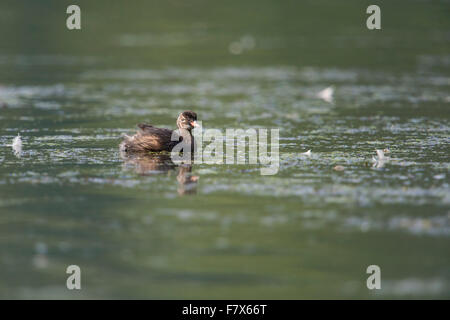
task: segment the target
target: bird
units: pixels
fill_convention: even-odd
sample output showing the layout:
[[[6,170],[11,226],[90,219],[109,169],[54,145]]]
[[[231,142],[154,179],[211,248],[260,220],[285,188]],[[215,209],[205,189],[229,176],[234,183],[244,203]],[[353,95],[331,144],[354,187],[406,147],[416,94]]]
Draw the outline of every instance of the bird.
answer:
[[[191,150],[194,151],[194,140],[192,136],[192,131],[195,127],[199,127],[197,120],[197,114],[192,111],[185,111],[180,113],[176,122],[178,130],[172,130],[164,128],[157,128],[152,125],[143,123],[138,124],[139,131],[132,136],[125,135],[123,140],[120,145],[121,152],[131,153],[172,151],[175,146],[182,141],[186,139],[186,143],[191,143]]]

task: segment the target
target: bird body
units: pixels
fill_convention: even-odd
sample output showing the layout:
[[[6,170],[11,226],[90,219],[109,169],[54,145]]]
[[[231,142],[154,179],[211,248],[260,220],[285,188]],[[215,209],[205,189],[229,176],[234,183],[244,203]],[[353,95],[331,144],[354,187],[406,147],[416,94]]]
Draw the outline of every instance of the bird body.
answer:
[[[120,150],[126,152],[152,152],[171,151],[179,143],[185,139],[190,141],[193,146],[193,140],[191,130],[198,125],[196,121],[198,116],[192,111],[185,111],[179,115],[177,122],[178,130],[172,130],[164,128],[158,128],[151,125],[142,123],[138,125],[139,131],[132,136],[125,135],[123,142],[120,145]]]

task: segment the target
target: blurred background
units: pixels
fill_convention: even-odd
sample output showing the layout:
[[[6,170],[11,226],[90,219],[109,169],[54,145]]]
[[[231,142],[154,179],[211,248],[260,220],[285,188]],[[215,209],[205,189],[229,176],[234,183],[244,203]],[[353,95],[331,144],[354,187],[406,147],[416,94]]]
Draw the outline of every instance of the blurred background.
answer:
[[[450,2],[421,0],[377,1],[381,9],[381,30],[366,29],[366,8],[374,2],[357,0],[259,1],[4,1],[0,2],[0,253],[0,297],[11,299],[83,298],[198,299],[409,298],[450,298],[450,191],[449,187],[450,63]],[[178,113],[188,108],[196,111],[205,128],[280,128],[280,170],[276,176],[260,177],[258,165],[195,165],[189,170],[175,167],[164,159],[123,159],[118,152],[121,133],[133,133],[138,121],[174,128]],[[74,263],[82,270],[82,290],[67,290],[65,268]],[[66,29],[66,8],[73,3],[81,6],[81,30]],[[368,290],[366,268],[373,263],[381,267],[382,290]],[[390,149],[388,161],[372,162],[376,149]],[[20,131],[23,149],[16,153],[10,145]],[[332,88],[332,98],[317,94],[325,88]],[[312,149],[311,157],[302,153]]]

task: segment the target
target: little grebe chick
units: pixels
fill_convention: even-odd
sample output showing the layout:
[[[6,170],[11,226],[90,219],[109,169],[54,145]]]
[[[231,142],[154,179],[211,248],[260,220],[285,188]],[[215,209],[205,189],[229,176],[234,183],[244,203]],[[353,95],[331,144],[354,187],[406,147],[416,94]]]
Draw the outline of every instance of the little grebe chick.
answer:
[[[151,152],[170,151],[181,141],[183,136],[191,139],[191,144],[193,147],[193,139],[191,130],[198,126],[197,121],[197,114],[192,111],[184,111],[178,116],[177,123],[179,139],[175,141],[172,141],[172,137],[174,130],[163,128],[158,128],[148,124],[138,124],[139,130],[134,136],[126,136],[120,146],[120,150],[126,152]]]

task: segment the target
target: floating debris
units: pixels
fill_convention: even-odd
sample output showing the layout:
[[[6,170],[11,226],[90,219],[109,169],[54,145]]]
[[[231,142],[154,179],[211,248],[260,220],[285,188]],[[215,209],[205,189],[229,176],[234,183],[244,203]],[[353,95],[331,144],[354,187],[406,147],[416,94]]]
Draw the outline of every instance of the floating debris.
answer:
[[[317,97],[329,103],[331,103],[333,102],[334,88],[331,86],[330,86],[317,93]]]
[[[303,153],[300,154],[303,155],[310,157],[312,153],[311,154],[311,150],[309,150]]]
[[[14,152],[15,156],[20,157],[22,153],[22,140],[19,132],[18,135],[14,138],[11,146]]]
[[[372,160],[375,162],[384,160],[388,160],[390,158],[385,156],[385,153],[389,153],[390,152],[389,149],[376,149],[377,157],[372,157]]]
[[[377,149],[376,152],[377,152],[378,160],[385,160],[386,158],[384,152],[384,150]]]
[[[340,165],[335,165],[337,166],[333,167],[333,170],[338,171],[343,171],[345,170],[344,166]]]
[[[384,167],[385,163],[391,158],[385,156],[385,153],[390,153],[390,150],[388,149],[376,149],[377,157],[372,157],[372,161],[374,162],[373,167],[380,168]]]

